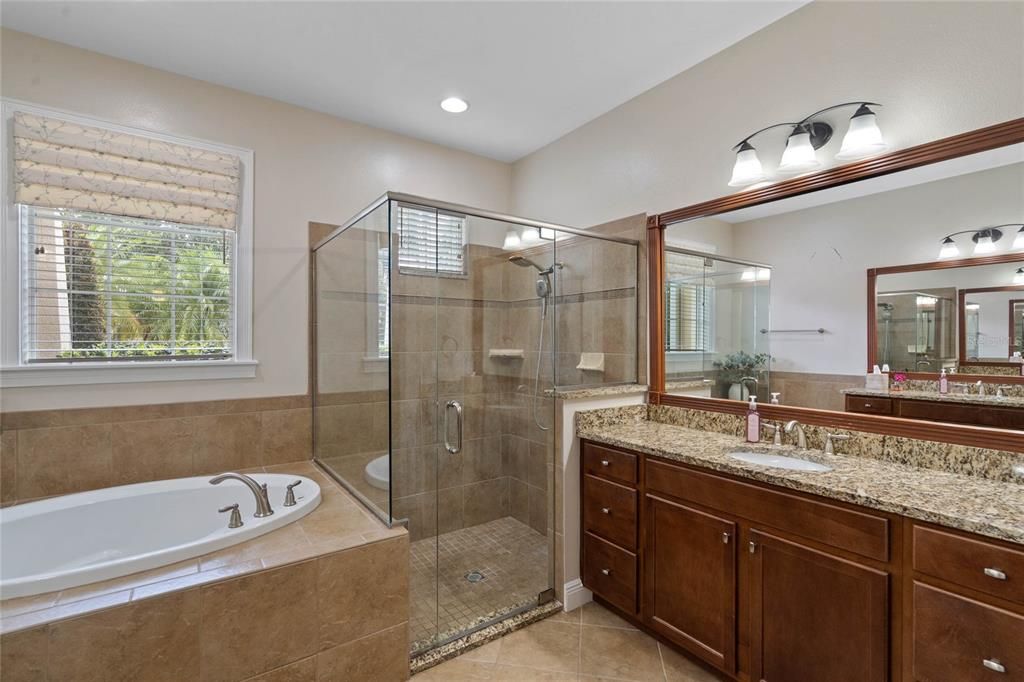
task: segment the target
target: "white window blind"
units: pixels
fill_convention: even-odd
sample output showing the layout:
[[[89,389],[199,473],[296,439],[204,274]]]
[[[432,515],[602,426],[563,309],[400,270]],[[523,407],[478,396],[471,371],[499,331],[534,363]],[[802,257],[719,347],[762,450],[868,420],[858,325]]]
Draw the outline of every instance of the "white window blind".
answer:
[[[390,334],[389,293],[390,282],[389,277],[390,262],[389,257],[389,247],[378,248],[377,269],[377,306],[376,310],[377,352],[379,357],[385,357],[389,356]]]
[[[666,351],[712,351],[712,319],[714,288],[710,279],[705,276],[708,261],[702,257],[673,253],[667,263],[666,304]]]
[[[19,205],[22,288],[21,313],[22,361],[28,363],[102,361],[122,360],[225,359],[233,356],[234,303],[233,278],[236,235],[234,230],[192,226],[70,210]]]
[[[434,274],[446,276],[465,276],[466,220],[464,216],[398,204],[399,253],[398,264],[400,272],[415,274]]]

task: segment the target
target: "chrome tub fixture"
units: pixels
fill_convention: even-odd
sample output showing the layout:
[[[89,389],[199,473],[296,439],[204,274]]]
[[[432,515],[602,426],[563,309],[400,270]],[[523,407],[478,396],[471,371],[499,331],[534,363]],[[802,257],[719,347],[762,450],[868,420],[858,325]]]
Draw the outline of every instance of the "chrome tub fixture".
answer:
[[[257,519],[273,515],[274,512],[270,504],[266,484],[261,484],[250,477],[245,475],[231,472],[227,472],[211,479],[209,483],[213,485],[217,485],[227,480],[236,480],[241,482],[247,486],[255,497],[256,505],[256,511],[254,515]]]

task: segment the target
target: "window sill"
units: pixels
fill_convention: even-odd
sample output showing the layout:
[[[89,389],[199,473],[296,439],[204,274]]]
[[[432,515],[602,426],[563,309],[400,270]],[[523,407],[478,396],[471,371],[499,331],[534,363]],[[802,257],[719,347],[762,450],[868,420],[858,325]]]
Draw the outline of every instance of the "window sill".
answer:
[[[258,363],[254,361],[180,361],[172,363],[142,362],[130,362],[103,364],[49,364],[45,366],[29,366],[7,367],[0,369],[0,388],[149,382],[190,380],[245,379],[255,377]]]

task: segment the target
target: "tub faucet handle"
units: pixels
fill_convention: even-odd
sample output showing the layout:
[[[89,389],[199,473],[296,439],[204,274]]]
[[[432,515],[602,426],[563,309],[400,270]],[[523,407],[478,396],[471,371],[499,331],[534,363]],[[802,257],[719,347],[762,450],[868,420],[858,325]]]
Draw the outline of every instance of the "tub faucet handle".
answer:
[[[285,507],[296,506],[296,501],[293,490],[294,488],[302,483],[302,479],[299,479],[290,484],[286,486],[286,494],[284,504]]]
[[[221,513],[231,512],[228,527],[230,529],[238,528],[244,525],[242,521],[238,503],[235,503],[219,509],[218,511]]]

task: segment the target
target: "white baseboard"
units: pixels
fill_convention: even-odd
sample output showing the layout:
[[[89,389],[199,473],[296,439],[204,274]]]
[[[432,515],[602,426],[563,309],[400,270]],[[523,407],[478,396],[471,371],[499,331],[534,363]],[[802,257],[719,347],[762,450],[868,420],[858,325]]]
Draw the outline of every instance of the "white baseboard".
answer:
[[[593,600],[593,594],[588,588],[584,587],[581,580],[577,578],[569,582],[565,583],[563,590],[564,598],[564,607],[565,611],[572,611]]]

